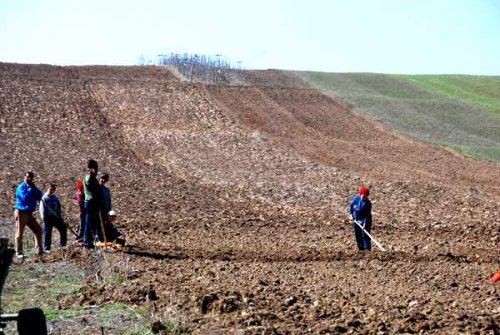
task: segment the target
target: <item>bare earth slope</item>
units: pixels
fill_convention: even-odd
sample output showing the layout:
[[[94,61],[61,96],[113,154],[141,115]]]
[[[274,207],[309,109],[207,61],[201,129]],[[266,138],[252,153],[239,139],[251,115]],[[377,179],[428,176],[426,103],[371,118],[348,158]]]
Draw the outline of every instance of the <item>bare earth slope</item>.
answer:
[[[0,64],[0,144],[2,151],[0,216],[3,221],[12,222],[13,189],[26,169],[34,170],[40,183],[56,180],[69,217],[74,218],[73,186],[88,158],[96,158],[110,175],[115,207],[121,214],[120,229],[126,233],[134,281],[120,285],[89,284],[92,300],[146,303],[146,296],[140,294],[153,288],[158,296],[155,307],[193,333],[231,333],[237,330],[249,333],[416,333],[491,333],[500,324],[499,289],[488,282],[489,276],[499,268],[499,165],[470,160],[454,153],[396,136],[317,91],[303,87],[286,75],[281,82],[279,72],[252,72],[248,86],[211,86],[181,82],[164,69],[153,67],[61,67]],[[351,198],[362,185],[371,185],[375,224],[373,232],[390,251],[358,255],[345,211]],[[90,303],[69,297],[67,306]]]

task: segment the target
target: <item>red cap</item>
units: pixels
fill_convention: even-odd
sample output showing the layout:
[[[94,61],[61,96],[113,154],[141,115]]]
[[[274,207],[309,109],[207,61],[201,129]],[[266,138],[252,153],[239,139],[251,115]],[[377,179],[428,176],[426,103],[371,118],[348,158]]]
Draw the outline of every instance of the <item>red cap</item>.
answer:
[[[369,189],[365,187],[361,188],[359,191],[359,195],[363,195],[364,194],[369,195]]]
[[[82,180],[78,180],[76,186],[77,189],[80,190],[84,188],[83,182]]]
[[[491,277],[490,281],[493,283],[500,281],[500,271],[498,271]]]

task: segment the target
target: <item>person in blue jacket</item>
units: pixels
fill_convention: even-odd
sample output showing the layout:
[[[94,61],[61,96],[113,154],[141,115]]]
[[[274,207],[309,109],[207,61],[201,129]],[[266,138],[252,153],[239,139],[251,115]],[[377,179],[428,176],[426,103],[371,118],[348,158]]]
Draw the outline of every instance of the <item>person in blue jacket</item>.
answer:
[[[37,208],[37,202],[41,200],[43,195],[42,191],[35,186],[34,181],[34,176],[33,172],[25,172],[24,181],[17,187],[16,194],[15,212],[14,213],[16,224],[15,246],[17,258],[24,258],[23,247],[23,238],[25,227],[28,226],[36,236],[35,245],[38,251],[38,255],[43,255],[42,234],[42,229],[41,227],[33,215]]]
[[[372,218],[371,211],[372,205],[369,199],[369,189],[365,187],[360,189],[359,194],[354,197],[351,202],[349,208],[349,213],[353,221],[356,221],[361,224],[365,230],[369,233],[371,232]],[[363,251],[367,250],[371,250],[371,240],[369,236],[363,232],[363,230],[354,222],[353,223],[354,231],[357,244],[359,250]]]

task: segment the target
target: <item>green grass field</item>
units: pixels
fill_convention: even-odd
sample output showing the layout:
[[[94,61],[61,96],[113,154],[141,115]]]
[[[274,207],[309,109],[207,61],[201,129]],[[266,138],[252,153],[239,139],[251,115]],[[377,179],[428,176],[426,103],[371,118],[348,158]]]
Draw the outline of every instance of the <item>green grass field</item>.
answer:
[[[500,117],[500,77],[476,76],[454,75],[442,75],[438,76],[428,75],[412,76],[395,76],[401,79],[409,82],[423,88],[428,91],[433,92],[452,99],[464,101],[477,105],[481,109],[495,116]]]
[[[411,76],[407,75],[390,75],[366,73],[337,73],[293,72],[315,88],[338,97],[347,105],[367,114],[373,119],[385,124],[398,133],[429,143],[447,147],[479,159],[500,162],[500,77],[440,75]]]

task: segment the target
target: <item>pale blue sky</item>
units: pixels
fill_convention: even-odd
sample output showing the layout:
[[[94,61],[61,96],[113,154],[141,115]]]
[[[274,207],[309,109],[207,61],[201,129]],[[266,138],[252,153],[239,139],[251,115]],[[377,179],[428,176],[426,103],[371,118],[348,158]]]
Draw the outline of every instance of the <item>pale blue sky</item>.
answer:
[[[154,60],[156,55],[173,52],[180,53],[222,54],[232,62],[241,61],[246,68],[264,69],[268,68],[333,72],[366,72],[416,74],[471,74],[500,75],[500,0],[250,0],[139,0],[0,0],[0,62],[43,63],[62,65],[106,64],[115,65],[137,65],[141,55]]]

